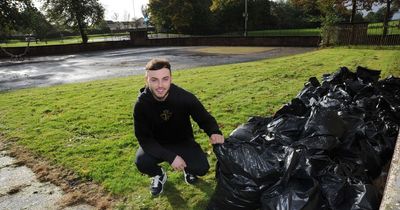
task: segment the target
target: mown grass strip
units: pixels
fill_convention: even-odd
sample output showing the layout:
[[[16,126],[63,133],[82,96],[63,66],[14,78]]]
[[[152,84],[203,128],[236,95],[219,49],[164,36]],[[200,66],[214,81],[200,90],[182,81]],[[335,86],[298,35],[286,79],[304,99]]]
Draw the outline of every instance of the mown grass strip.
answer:
[[[212,168],[198,186],[188,186],[184,183],[182,174],[173,172],[167,165],[169,176],[164,195],[153,199],[148,191],[149,179],[139,174],[133,163],[138,143],[133,134],[132,110],[139,88],[143,86],[143,76],[133,76],[124,78],[22,90],[0,93],[0,132],[8,138],[18,139],[18,143],[54,163],[74,171],[84,179],[96,181],[114,194],[125,198],[125,202],[119,205],[120,208],[177,209],[204,209],[213,191],[215,184],[214,175],[215,157],[204,133],[195,125],[194,130],[197,140],[208,153]],[[239,125],[253,115],[269,116],[285,103],[289,102],[301,89],[309,77],[315,76],[320,79],[323,74],[333,72],[343,65],[353,69],[359,65],[373,69],[382,69],[382,78],[392,74],[400,77],[400,50],[378,50],[333,48],[293,56],[243,63],[199,68],[173,72],[173,82],[191,91],[199,97],[205,106],[216,118],[226,136]]]
[[[59,45],[78,44],[82,43],[82,39],[81,36],[64,36],[66,37],[50,38],[44,40],[32,41],[31,41],[29,45],[32,46],[42,46]],[[97,42],[113,40],[120,40],[124,37],[129,36],[129,34],[127,33],[116,33],[114,34],[98,34],[88,35],[88,41],[89,43],[93,42]],[[0,42],[0,46],[5,48],[10,47],[25,47],[28,45],[28,41],[22,41],[17,39],[13,39],[11,40],[7,40],[7,42],[3,43]]]

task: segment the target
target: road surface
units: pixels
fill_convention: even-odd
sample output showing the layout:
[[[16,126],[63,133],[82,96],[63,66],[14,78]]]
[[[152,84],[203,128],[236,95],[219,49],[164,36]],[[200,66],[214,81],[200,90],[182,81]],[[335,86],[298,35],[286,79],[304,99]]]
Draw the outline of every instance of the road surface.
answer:
[[[109,78],[121,77],[143,73],[145,64],[152,58],[156,57],[165,58],[171,62],[173,70],[185,69],[202,66],[207,66],[252,61],[262,59],[302,53],[314,50],[316,48],[299,48],[281,47],[273,48],[260,52],[240,54],[224,53],[207,53],[195,51],[206,47],[144,47],[96,52],[90,52],[78,54],[26,58],[24,61],[13,61],[6,59],[0,60],[0,92],[10,90],[33,87],[39,87],[67,83],[78,82]]]

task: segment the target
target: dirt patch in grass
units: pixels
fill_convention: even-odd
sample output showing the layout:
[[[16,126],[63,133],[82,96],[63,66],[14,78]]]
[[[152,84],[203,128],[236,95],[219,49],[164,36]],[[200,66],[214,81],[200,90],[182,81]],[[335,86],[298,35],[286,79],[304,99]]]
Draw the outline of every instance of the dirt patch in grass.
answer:
[[[10,141],[5,140],[4,136],[0,135],[0,149],[4,149],[8,151],[10,156],[17,159],[17,165],[24,165],[32,169],[32,170],[40,181],[45,182],[50,182],[60,187],[65,193],[61,201],[60,205],[64,207],[76,205],[76,204],[87,203],[99,209],[112,209],[114,204],[117,202],[118,198],[105,191],[100,185],[90,181],[83,180],[71,171],[68,170],[59,166],[56,166],[48,161],[32,153],[12,140]],[[12,194],[16,192],[8,192]]]

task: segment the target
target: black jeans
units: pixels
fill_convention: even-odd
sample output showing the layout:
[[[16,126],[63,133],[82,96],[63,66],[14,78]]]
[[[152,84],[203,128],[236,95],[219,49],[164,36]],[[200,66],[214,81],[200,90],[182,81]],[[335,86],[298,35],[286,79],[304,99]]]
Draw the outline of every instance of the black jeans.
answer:
[[[185,162],[187,166],[185,169],[186,172],[194,175],[201,176],[205,175],[208,171],[210,167],[206,155],[201,148],[200,145],[193,141],[193,144],[176,144],[164,145],[165,148],[173,152],[182,157]],[[139,171],[144,174],[148,175],[151,177],[162,174],[161,167],[157,164],[166,161],[155,157],[149,154],[145,153],[140,146],[138,150],[137,150],[135,163]]]

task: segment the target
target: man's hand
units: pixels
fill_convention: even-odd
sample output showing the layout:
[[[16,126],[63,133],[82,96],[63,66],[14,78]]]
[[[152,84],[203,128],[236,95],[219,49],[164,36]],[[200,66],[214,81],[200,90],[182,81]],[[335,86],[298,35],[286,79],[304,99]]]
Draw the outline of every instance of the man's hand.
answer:
[[[212,134],[210,138],[211,145],[212,144],[222,144],[224,143],[224,139],[223,135],[217,134]]]
[[[178,155],[177,155],[171,165],[174,170],[179,171],[184,170],[184,169],[186,166],[186,164],[184,160]]]

